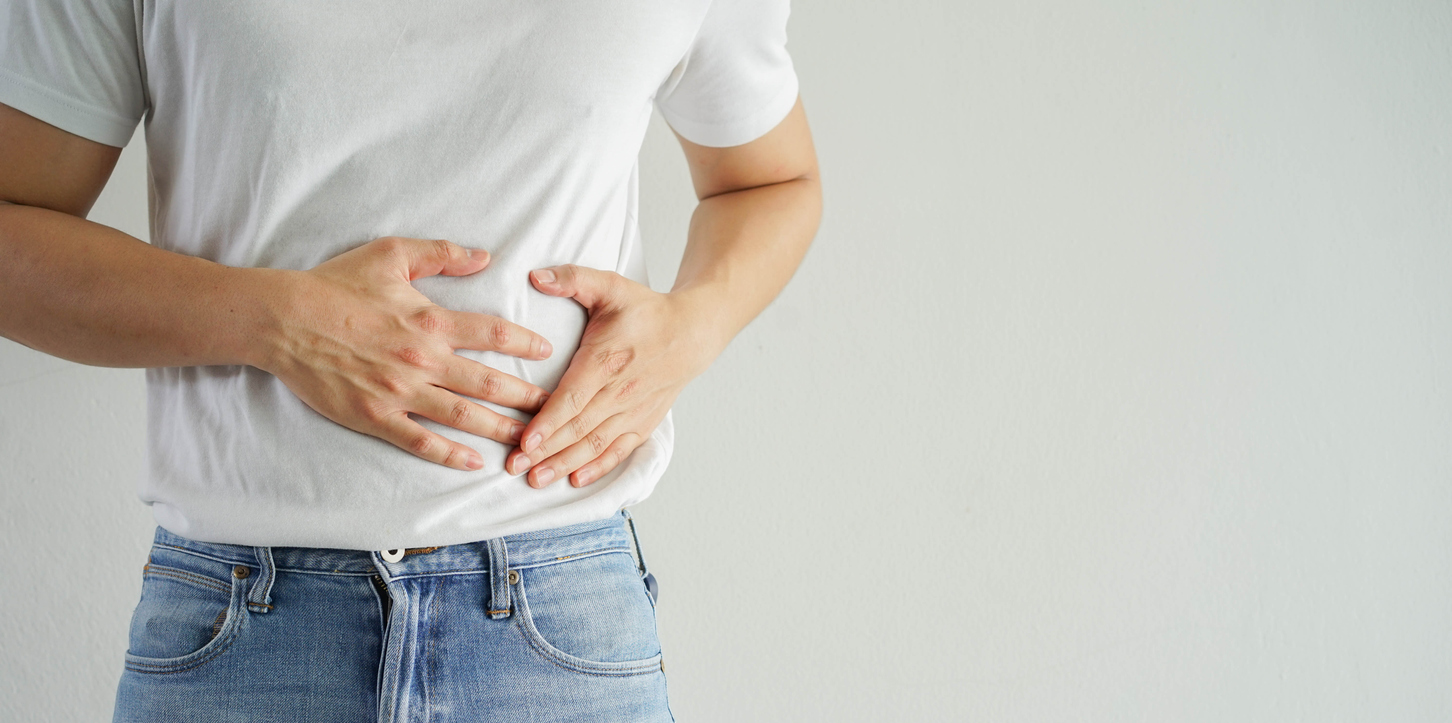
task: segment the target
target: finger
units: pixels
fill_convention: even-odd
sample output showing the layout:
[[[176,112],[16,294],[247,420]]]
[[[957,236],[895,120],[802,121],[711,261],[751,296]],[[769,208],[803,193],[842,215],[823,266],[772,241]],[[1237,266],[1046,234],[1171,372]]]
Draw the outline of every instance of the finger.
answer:
[[[527,412],[536,412],[543,406],[550,395],[542,388],[513,376],[462,356],[454,355],[454,359],[446,363],[442,376],[435,385],[459,394]]]
[[[547,457],[534,465],[526,476],[531,487],[542,488],[554,482],[565,478],[580,467],[599,457],[620,434],[626,430],[628,423],[625,414],[615,414],[590,429],[576,441],[566,446],[557,453]]]
[[[442,424],[509,445],[516,443],[523,431],[523,423],[514,420],[438,387],[429,386],[414,403],[410,411]]]
[[[589,435],[602,421],[610,418],[618,410],[606,409],[607,405],[598,396],[582,412],[568,420],[560,429],[527,452],[522,451],[516,458],[512,467],[506,465],[506,470],[516,474],[547,459]],[[555,470],[556,474],[562,475],[568,471]],[[525,434],[529,434],[527,426]]]
[[[626,432],[617,437],[598,457],[577,469],[571,478],[571,484],[576,487],[583,487],[603,477],[625,460],[643,441],[642,437],[634,432]]]
[[[553,452],[574,441],[590,429],[586,428],[569,438],[554,439],[562,427],[581,414],[603,386],[606,380],[606,374],[588,351],[584,354],[578,353],[562,376],[560,381],[544,405],[527,425],[521,447],[524,454],[535,459],[543,459]],[[541,447],[548,440],[551,446]]]
[[[482,270],[489,261],[488,251],[481,249],[468,249],[443,239],[430,240],[398,237],[389,237],[379,241],[383,251],[400,262],[408,280],[437,275],[457,276],[471,274]]]
[[[584,307],[592,310],[612,302],[618,292],[621,277],[615,273],[573,264],[566,264],[532,271],[531,279],[537,289],[549,295],[573,298]]]
[[[461,348],[485,351],[495,351],[520,358],[545,359],[552,354],[552,346],[544,337],[524,327],[495,316],[477,313],[448,310],[443,310],[448,327],[451,347],[457,349]]]
[[[450,467],[463,470],[480,470],[483,465],[482,457],[470,447],[452,441],[425,428],[409,417],[406,411],[400,410],[380,420],[383,434],[377,436],[423,459]]]

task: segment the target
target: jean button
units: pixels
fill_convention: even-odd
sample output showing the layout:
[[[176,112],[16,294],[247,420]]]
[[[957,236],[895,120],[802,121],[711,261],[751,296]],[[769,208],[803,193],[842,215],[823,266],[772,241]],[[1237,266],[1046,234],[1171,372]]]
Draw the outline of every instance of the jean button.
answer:
[[[232,573],[234,577],[240,580],[248,578],[250,574],[249,568],[245,566],[239,565],[234,567]]]
[[[402,547],[397,549],[385,550],[380,551],[381,556],[384,561],[392,563],[397,563],[403,559],[405,551]]]

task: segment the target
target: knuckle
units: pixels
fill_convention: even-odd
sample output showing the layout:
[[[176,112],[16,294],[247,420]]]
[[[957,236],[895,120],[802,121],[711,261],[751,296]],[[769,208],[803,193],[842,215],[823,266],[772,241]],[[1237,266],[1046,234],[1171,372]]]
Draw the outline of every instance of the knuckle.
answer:
[[[496,320],[490,323],[488,331],[492,343],[497,346],[502,347],[508,344],[512,335],[508,323],[502,320]]]
[[[445,452],[442,464],[452,467],[458,466],[467,459],[468,453],[463,449],[453,446],[449,446]]]
[[[426,457],[434,450],[435,444],[433,439],[428,433],[422,433],[411,436],[407,443],[409,451],[418,456],[422,457]]]
[[[396,236],[386,236],[376,240],[379,250],[389,255],[394,255],[402,253],[405,250],[406,244],[405,240]]]
[[[472,405],[465,400],[459,399],[451,404],[447,415],[449,426],[457,428],[469,422],[473,417]]]
[[[625,399],[635,394],[639,388],[639,380],[635,379],[630,379],[621,384],[616,393],[616,397],[620,399]]]
[[[406,346],[395,350],[394,355],[403,362],[411,366],[422,368],[428,366],[428,356],[423,349],[413,346]]]
[[[412,387],[405,376],[400,373],[394,372],[386,372],[378,380],[380,386],[389,393],[399,395],[406,393]]]
[[[513,441],[510,435],[513,427],[517,422],[511,418],[500,416],[495,423],[495,438],[500,441],[508,440]]]
[[[498,396],[503,390],[503,381],[499,373],[492,370],[481,372],[477,383],[477,387],[483,396],[480,398],[493,398]]]
[[[383,423],[391,412],[390,405],[382,399],[376,398],[362,400],[357,406],[358,414],[365,420],[375,425]]]
[[[423,331],[432,334],[446,331],[448,327],[448,320],[442,310],[433,308],[426,308],[414,314],[414,322]]]
[[[606,449],[608,442],[603,435],[597,430],[589,433],[585,438],[586,443],[591,452],[592,456],[598,456]]]
[[[566,425],[567,430],[571,436],[577,439],[584,438],[591,432],[590,424],[582,417],[573,417]]]
[[[636,353],[629,349],[601,349],[594,352],[594,361],[610,375],[617,375],[633,362]]]
[[[567,393],[565,397],[566,408],[569,412],[574,413],[583,409],[585,405],[589,400],[589,395],[582,390],[572,390]]]
[[[437,239],[429,241],[431,251],[442,259],[448,259],[454,255],[455,245],[448,241],[443,239]]]
[[[612,459],[612,467],[617,465],[624,461],[624,460],[638,444],[640,438],[638,434],[632,432],[622,436],[613,450]]]

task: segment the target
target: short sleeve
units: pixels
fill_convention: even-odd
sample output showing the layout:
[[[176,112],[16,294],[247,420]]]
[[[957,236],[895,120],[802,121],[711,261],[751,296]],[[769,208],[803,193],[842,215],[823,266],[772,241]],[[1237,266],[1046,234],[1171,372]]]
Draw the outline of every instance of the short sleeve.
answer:
[[[774,128],[794,106],[798,92],[798,79],[787,47],[786,25],[790,13],[789,0],[713,0],[688,51],[657,91],[655,103],[663,118],[678,134],[697,144],[718,147],[739,145],[752,141]]]
[[[125,147],[145,111],[146,104],[138,46],[136,17],[130,0],[0,0],[0,102],[69,132],[110,146]]]

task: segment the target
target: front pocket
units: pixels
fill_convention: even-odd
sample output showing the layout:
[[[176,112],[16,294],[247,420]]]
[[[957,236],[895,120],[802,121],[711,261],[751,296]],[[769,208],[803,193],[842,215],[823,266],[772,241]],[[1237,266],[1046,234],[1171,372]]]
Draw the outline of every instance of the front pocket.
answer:
[[[233,566],[175,551],[155,549],[144,569],[141,598],[132,616],[125,662],[128,670],[144,673],[174,672],[204,663],[227,649],[235,640],[246,617],[245,598],[248,580],[229,573]]]
[[[518,626],[535,652],[556,665],[579,672],[600,675],[637,675],[660,671],[661,655],[654,609],[629,551],[612,551],[521,570],[512,585]]]

